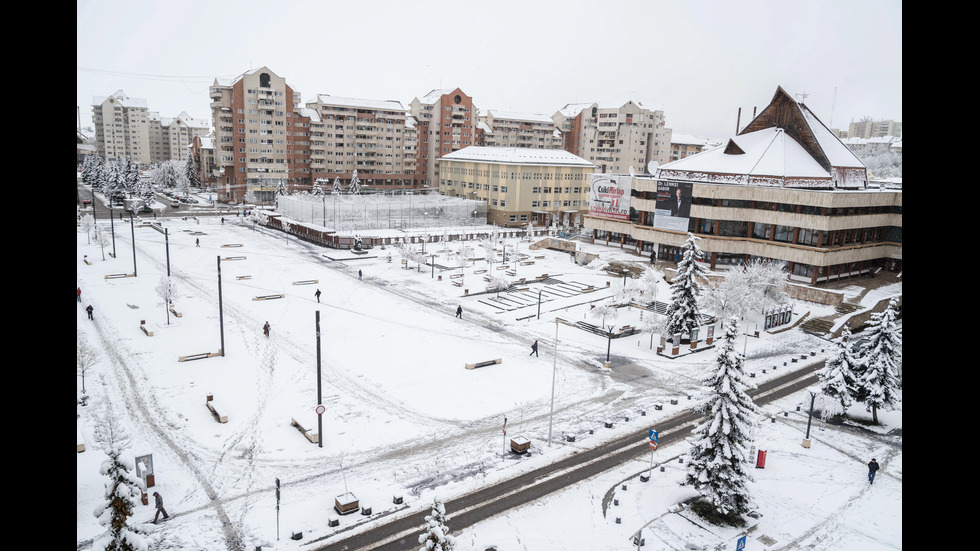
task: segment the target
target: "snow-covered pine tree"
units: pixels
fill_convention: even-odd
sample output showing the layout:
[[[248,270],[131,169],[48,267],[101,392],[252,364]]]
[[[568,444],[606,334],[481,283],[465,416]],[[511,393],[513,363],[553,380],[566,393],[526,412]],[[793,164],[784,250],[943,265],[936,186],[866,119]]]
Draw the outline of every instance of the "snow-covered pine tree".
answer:
[[[851,333],[849,324],[844,326],[841,335],[832,342],[837,347],[836,354],[831,358],[827,360],[823,369],[819,370],[818,375],[820,382],[821,393],[833,399],[839,403],[844,412],[852,405],[858,388],[857,383],[857,370],[860,361],[851,350]]]
[[[140,525],[131,525],[129,522],[134,513],[136,500],[140,498],[144,487],[143,482],[133,474],[121,458],[130,441],[119,419],[110,412],[107,407],[104,413],[99,418],[94,435],[108,458],[101,464],[100,471],[107,479],[104,496],[106,501],[94,509],[93,514],[107,531],[95,539],[93,549],[112,551],[148,550],[149,545],[146,530]]]
[[[425,517],[426,525],[426,529],[424,533],[419,536],[419,543],[422,544],[418,551],[451,551],[455,549],[455,538],[449,534],[449,530],[446,523],[449,519],[445,513],[445,506],[438,498],[434,498],[431,513]]]
[[[675,279],[671,286],[671,301],[666,312],[667,320],[666,331],[669,336],[678,333],[689,333],[701,323],[701,315],[698,302],[701,292],[701,280],[705,280],[705,269],[698,263],[704,256],[696,242],[698,238],[690,233],[688,238],[682,248],[682,256],[677,268]]]
[[[97,155],[89,155],[85,157],[81,171],[82,180],[84,184],[93,187],[93,189],[98,189],[101,184],[101,180],[100,175],[102,167],[102,158]]]
[[[902,334],[895,322],[898,307],[897,299],[892,298],[884,311],[872,315],[869,324],[869,340],[862,349],[860,361],[863,371],[858,383],[867,411],[872,412],[873,424],[879,424],[877,413],[878,408],[892,410],[899,400],[898,393],[901,387],[899,380],[902,358]]]
[[[342,195],[342,185],[338,175],[334,180],[333,183],[332,195]]]
[[[198,164],[193,155],[189,155],[185,162],[184,172],[190,186],[196,188],[201,188],[201,183]]]
[[[285,189],[284,182],[280,179],[277,186],[275,193],[275,200],[274,204],[278,209],[279,198],[287,194]]]
[[[725,334],[720,344],[716,368],[701,380],[705,388],[694,410],[704,414],[704,418],[692,431],[686,481],[702,494],[701,505],[692,508],[704,517],[724,519],[728,523],[740,524],[742,515],[749,511],[749,498],[747,484],[752,479],[746,469],[751,443],[751,428],[758,409],[745,391],[754,386],[746,382],[741,355],[734,349],[738,331],[738,320],[732,317],[725,327]]]
[[[360,181],[357,175],[357,171],[354,169],[352,176],[349,186],[348,191],[348,195],[359,195],[360,191]]]
[[[321,178],[317,178],[314,182],[312,190],[312,195],[315,197],[320,197],[324,195],[323,189],[321,185],[327,181]]]

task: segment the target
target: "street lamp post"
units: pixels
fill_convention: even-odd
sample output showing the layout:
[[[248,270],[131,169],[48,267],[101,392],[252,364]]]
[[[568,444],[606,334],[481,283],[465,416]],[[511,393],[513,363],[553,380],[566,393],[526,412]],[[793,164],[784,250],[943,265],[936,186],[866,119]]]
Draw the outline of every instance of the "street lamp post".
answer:
[[[556,332],[553,365],[553,374],[551,394],[551,404],[549,422],[548,444],[549,448],[551,446],[552,438],[553,414],[554,408],[555,381],[556,377],[557,353],[558,339],[558,320],[557,316],[555,320],[556,326]]]

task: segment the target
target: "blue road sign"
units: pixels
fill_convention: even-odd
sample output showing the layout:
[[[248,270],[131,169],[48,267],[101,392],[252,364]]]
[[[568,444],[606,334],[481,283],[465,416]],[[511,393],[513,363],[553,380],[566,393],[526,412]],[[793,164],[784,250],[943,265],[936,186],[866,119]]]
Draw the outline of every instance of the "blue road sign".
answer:
[[[652,429],[650,429],[649,434],[649,440],[653,442],[657,442],[659,434],[658,431],[656,431]]]
[[[737,542],[736,551],[741,551],[745,549],[746,541],[746,537],[748,536],[742,536]]]

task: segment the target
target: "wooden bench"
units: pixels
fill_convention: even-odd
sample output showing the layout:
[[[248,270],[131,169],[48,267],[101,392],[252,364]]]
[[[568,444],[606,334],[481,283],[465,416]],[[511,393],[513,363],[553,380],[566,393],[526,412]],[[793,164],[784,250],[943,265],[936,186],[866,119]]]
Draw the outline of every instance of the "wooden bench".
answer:
[[[270,295],[253,297],[252,301],[279,299],[284,298],[284,294],[277,294],[275,295]]]
[[[513,270],[505,272],[505,274],[512,277],[516,277],[516,271],[511,271]]]
[[[497,266],[495,269],[498,270],[505,270],[509,269],[509,265],[504,264],[504,265]]]
[[[480,270],[476,270],[475,269],[474,274],[481,274],[486,273],[487,270],[486,269],[482,269]]]
[[[463,277],[464,274],[452,274],[448,277],[450,277],[450,279],[460,278]]]
[[[499,359],[485,361],[472,364],[465,364],[465,368],[471,370],[477,368],[498,364],[502,363],[502,358],[497,358]]]
[[[520,265],[526,266],[528,265],[532,265],[536,262],[532,261],[520,261]]]
[[[546,257],[543,255],[538,255],[540,256],[536,256],[533,258],[538,259],[543,259]]]
[[[243,275],[239,276],[236,276],[236,279],[239,280],[245,280],[250,279],[253,277],[250,275]]]
[[[491,282],[493,278],[492,278],[489,276],[484,276],[483,279],[487,282]]]
[[[135,274],[109,274],[105,276],[104,275],[104,279],[114,279],[118,278],[135,277]]]
[[[220,246],[224,248],[235,247],[241,247],[244,245],[242,244],[224,244]]]
[[[463,285],[464,284],[460,281],[453,281],[451,282],[454,286],[458,287],[462,287]]]
[[[169,309],[172,314],[177,317],[180,318],[182,317],[182,314],[176,311],[174,307],[175,306],[170,306],[170,308]]]
[[[141,323],[140,328],[146,335],[151,337],[153,336],[153,332],[146,329],[145,325],[142,325]]]
[[[294,285],[301,285],[314,284],[318,283],[318,280],[305,280],[301,281],[297,281],[291,283]]]
[[[596,290],[593,285],[592,287],[591,285],[587,287],[582,289],[581,290],[582,293],[590,293],[595,291]]]
[[[226,414],[221,413],[221,411],[225,411],[217,405],[213,399],[213,395],[208,395],[206,401],[206,405],[210,412],[217,422],[222,423],[227,423],[228,419]]]
[[[530,447],[530,442],[527,438],[522,436],[519,436],[511,439],[511,452],[519,454],[524,454],[528,452]]]
[[[247,258],[244,256],[241,256],[237,257],[226,257],[220,259],[223,261],[241,260],[245,260]]]
[[[221,356],[221,352],[209,353],[204,353],[196,354],[185,356],[180,356],[178,359],[179,362],[189,361],[214,357]]]
[[[307,429],[296,420],[296,417],[291,417],[291,425],[297,428],[310,442],[315,444],[318,443],[318,434],[310,429]]]
[[[88,265],[92,265],[92,263],[87,259],[87,255],[85,256],[83,256],[83,262],[87,264]]]
[[[542,275],[537,277],[536,280],[537,281],[543,281],[549,278],[548,274],[542,274]]]

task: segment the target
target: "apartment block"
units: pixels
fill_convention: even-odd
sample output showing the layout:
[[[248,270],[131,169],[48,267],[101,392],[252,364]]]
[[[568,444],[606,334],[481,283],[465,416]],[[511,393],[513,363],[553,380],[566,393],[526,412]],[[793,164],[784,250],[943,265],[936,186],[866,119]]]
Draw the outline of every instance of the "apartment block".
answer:
[[[147,165],[152,162],[149,117],[146,100],[128,97],[121,89],[110,96],[93,98],[92,112],[95,129],[95,142],[98,156],[106,160],[120,160],[125,159],[131,162]]]
[[[478,111],[470,97],[457,88],[452,90],[448,89],[434,89],[421,98],[414,98],[410,104],[410,114],[416,120],[418,150],[417,165],[417,173],[422,187],[437,188],[439,180],[439,160],[445,155],[476,144],[477,125],[479,121]]]
[[[204,119],[196,119],[188,115],[186,111],[175,117],[162,117],[156,112],[150,112],[147,116],[149,131],[151,162],[158,163],[169,160],[185,161],[190,154],[190,147],[195,137],[206,136],[210,133],[210,122]]]
[[[554,220],[561,224],[578,224],[589,207],[589,176],[595,169],[593,164],[562,149],[541,149],[510,147],[490,147],[472,146],[441,156],[439,194],[485,201],[488,206],[487,222],[507,227],[521,227],[531,223],[538,226],[550,225]]]
[[[315,179],[333,180],[339,178],[346,186],[355,170],[363,188],[386,191],[415,189],[421,186],[416,170],[417,134],[415,122],[401,102],[392,100],[373,100],[342,97],[320,94],[313,101],[307,102],[306,107],[316,113],[318,122],[313,124],[314,133],[311,139],[311,169]]]
[[[888,136],[892,136],[898,138],[902,138],[902,123],[890,120],[881,120],[875,121],[868,118],[857,121],[849,123],[847,138],[862,138],[867,139]]]
[[[302,161],[309,156],[308,149],[296,147],[292,140],[295,129],[302,131],[304,127],[293,128],[295,124],[311,125],[309,114],[302,111],[300,94],[292,89],[285,80],[265,66],[246,72],[229,82],[222,82],[216,79],[210,88],[212,123],[214,128],[215,174],[219,199],[228,202],[243,202],[250,191],[255,202],[271,203],[280,181],[288,191],[305,182],[312,185],[308,175],[295,170],[305,165]]]
[[[480,115],[477,130],[477,145],[492,147],[513,147],[549,149],[561,148],[562,144],[560,133],[556,131],[554,119],[546,115],[514,113],[496,110],[488,110],[485,115]]]
[[[670,152],[670,161],[676,161],[701,152],[708,146],[708,139],[682,134],[672,133],[671,137]]]
[[[631,166],[638,174],[646,171],[651,160],[663,165],[670,160],[671,129],[665,128],[664,111],[647,106],[636,98],[622,101],[591,103],[568,104],[552,116],[555,126],[562,134],[562,142],[564,149],[596,165],[601,173],[628,173]]]

